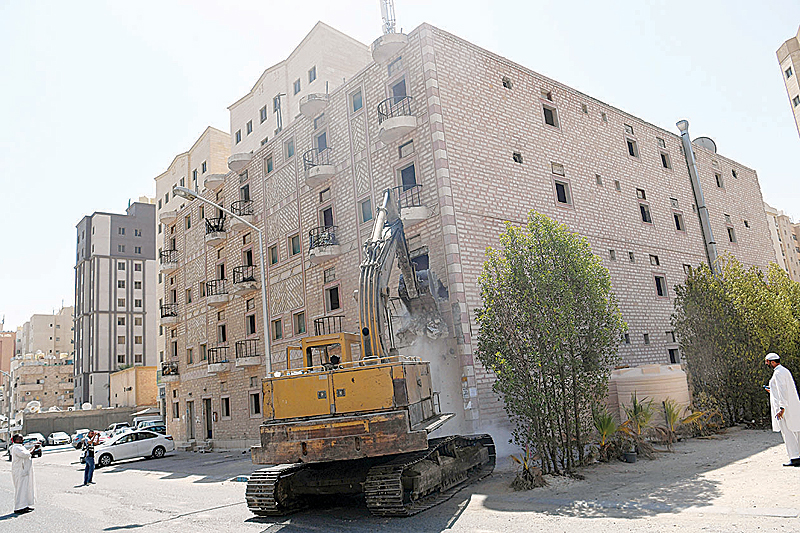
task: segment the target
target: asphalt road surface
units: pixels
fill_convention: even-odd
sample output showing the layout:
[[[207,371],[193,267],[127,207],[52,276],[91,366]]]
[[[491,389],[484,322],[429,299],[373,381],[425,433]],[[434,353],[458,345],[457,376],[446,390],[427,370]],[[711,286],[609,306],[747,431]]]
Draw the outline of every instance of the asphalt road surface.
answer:
[[[257,518],[250,514],[244,502],[245,483],[233,480],[256,469],[242,453],[173,453],[160,460],[136,459],[96,470],[95,485],[83,488],[79,453],[70,447],[45,447],[43,457],[34,460],[37,501],[34,512],[19,516],[12,515],[13,497],[9,462],[0,461],[0,531],[43,532],[112,532],[116,531],[237,532],[293,533],[300,532],[498,532],[507,533],[536,531],[609,533],[623,531],[652,532],[675,531],[731,532],[740,531],[800,531],[800,468],[783,468],[786,457],[779,433],[734,429],[722,437],[677,443],[674,453],[661,453],[656,460],[595,465],[581,470],[586,479],[549,478],[550,486],[525,492],[515,492],[508,487],[514,472],[509,459],[501,459],[495,475],[458,493],[452,500],[414,517],[402,519],[374,518],[367,512],[361,497],[321,501],[315,508],[280,519]]]

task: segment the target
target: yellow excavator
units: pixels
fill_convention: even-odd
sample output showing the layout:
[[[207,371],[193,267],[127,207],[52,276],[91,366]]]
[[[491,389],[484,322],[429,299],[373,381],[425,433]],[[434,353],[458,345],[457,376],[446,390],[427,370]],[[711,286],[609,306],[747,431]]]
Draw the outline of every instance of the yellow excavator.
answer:
[[[451,436],[428,439],[428,435],[455,415],[439,412],[438,394],[433,391],[429,363],[417,356],[400,354],[394,344],[389,313],[388,283],[395,256],[402,275],[398,293],[411,314],[438,314],[435,296],[431,291],[433,277],[417,270],[410,257],[401,219],[397,189],[387,189],[369,240],[365,244],[358,292],[360,333],[342,332],[341,317],[326,317],[315,321],[315,335],[302,338],[300,345],[287,348],[286,370],[270,372],[262,381],[265,422],[260,426],[260,445],[251,449],[254,464],[275,465],[253,472],[246,487],[247,506],[256,515],[283,515],[303,509],[318,496],[363,493],[370,512],[382,516],[410,516],[445,501],[463,487],[490,474],[495,465],[495,446],[490,435]]]

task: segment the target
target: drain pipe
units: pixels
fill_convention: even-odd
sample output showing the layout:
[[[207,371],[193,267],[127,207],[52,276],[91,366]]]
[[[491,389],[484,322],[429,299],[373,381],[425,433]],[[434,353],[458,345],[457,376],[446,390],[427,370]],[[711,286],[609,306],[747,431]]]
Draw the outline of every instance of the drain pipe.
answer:
[[[701,231],[703,235],[709,265],[715,274],[719,273],[717,261],[718,256],[716,247],[716,243],[713,235],[701,185],[699,179],[697,165],[692,145],[688,131],[689,124],[687,120],[681,120],[676,125],[681,133],[681,138],[696,203],[701,224]]]

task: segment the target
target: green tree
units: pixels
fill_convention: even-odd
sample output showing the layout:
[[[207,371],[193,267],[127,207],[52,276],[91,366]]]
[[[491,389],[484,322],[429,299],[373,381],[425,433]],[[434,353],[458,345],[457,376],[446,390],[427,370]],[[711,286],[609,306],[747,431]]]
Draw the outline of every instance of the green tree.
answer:
[[[693,269],[683,285],[676,286],[675,312],[672,319],[687,365],[690,384],[695,398],[703,398],[720,409],[728,423],[751,422],[766,425],[770,423],[768,402],[763,387],[771,376],[763,363],[765,355],[770,352],[780,353],[783,364],[792,367],[800,329],[800,306],[798,299],[800,288],[775,264],[771,264],[767,274],[757,267],[746,268],[731,255],[719,258],[717,276],[706,264]]]
[[[586,460],[585,450],[592,434],[592,411],[604,404],[611,369],[618,359],[617,350],[625,326],[612,291],[608,272],[600,258],[593,254],[586,239],[572,232],[566,226],[531,210],[526,226],[516,227],[508,222],[500,238],[500,248],[488,250],[479,283],[484,305],[476,312],[480,326],[477,355],[482,364],[495,373],[494,390],[499,393],[514,425],[513,438],[518,445],[531,447],[546,473],[568,473]]]

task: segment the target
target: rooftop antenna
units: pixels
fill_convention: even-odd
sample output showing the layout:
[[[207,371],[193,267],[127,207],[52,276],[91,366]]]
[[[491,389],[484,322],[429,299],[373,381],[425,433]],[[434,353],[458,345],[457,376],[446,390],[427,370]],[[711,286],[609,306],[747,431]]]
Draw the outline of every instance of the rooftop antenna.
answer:
[[[396,22],[394,8],[394,4],[393,0],[381,0],[381,12],[383,23],[382,28],[383,34],[392,34],[396,32],[395,26]]]

